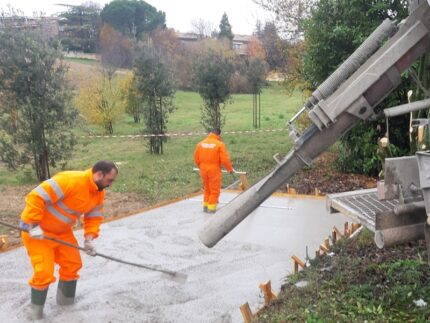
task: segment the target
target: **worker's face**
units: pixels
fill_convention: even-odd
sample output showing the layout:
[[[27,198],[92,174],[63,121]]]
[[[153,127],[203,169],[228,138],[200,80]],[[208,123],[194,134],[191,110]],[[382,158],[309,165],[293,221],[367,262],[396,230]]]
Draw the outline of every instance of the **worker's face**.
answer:
[[[110,173],[104,174],[101,171],[94,173],[94,181],[96,184],[99,190],[100,191],[101,191],[107,187],[109,187],[115,180],[117,176],[117,171],[116,173],[115,169],[112,169]]]

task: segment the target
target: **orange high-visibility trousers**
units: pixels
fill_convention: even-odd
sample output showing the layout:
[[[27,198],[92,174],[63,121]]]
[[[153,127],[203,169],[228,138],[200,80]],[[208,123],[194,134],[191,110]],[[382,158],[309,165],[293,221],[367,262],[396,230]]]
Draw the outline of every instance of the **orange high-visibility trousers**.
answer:
[[[204,205],[208,207],[211,210],[215,210],[218,203],[219,198],[221,189],[221,185],[222,175],[220,167],[208,167],[203,164],[200,169],[200,172],[203,183],[204,189]]]
[[[75,280],[79,278],[78,271],[82,268],[82,263],[79,250],[66,246],[60,244],[56,242],[44,239],[39,240],[30,237],[28,233],[22,231],[22,240],[29,256],[33,270],[33,276],[29,281],[30,286],[37,289],[44,289],[48,287],[50,283],[55,282],[54,271],[55,264],[60,265],[59,274],[60,280],[67,281]],[[63,234],[51,235],[47,234],[47,235],[69,243],[77,245],[78,244],[74,236],[72,231]]]

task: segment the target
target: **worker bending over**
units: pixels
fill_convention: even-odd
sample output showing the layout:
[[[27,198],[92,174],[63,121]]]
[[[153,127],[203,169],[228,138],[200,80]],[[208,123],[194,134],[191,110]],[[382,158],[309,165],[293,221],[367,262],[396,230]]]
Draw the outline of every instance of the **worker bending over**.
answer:
[[[84,247],[89,255],[95,256],[96,252],[92,241],[99,236],[99,227],[103,220],[103,203],[105,195],[104,189],[113,183],[119,171],[112,161],[99,161],[92,168],[85,171],[67,171],[58,173],[50,179],[43,182],[29,193],[26,197],[26,206],[21,215],[20,227],[28,232],[22,232],[22,239],[29,256],[33,270],[33,275],[29,282],[31,289],[31,299],[30,314],[33,319],[41,319],[49,285],[55,281],[54,272],[54,265],[59,264],[59,280],[56,298],[58,305],[69,305],[74,303],[78,273],[82,266],[79,250],[45,239],[44,236],[51,237],[76,245],[78,244],[71,229],[83,213],[84,239],[85,237]]]

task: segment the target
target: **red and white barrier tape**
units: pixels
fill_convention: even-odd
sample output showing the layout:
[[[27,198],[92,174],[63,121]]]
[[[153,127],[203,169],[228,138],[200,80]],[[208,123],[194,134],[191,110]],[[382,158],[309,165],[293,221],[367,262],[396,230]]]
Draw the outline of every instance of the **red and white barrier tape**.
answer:
[[[140,138],[163,137],[178,137],[201,136],[205,136],[208,134],[205,132],[190,132],[188,133],[177,133],[155,134],[148,134],[126,135],[96,135],[80,136],[80,138],[123,138],[132,139]],[[255,130],[233,131],[228,131],[222,132],[222,135],[239,134],[267,133],[270,132],[279,132],[287,130],[285,127],[280,129],[275,129]]]

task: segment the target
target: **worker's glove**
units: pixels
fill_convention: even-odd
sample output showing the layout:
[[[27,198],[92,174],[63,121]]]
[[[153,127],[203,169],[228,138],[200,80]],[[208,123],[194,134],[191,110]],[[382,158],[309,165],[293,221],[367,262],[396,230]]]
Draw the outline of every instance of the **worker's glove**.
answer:
[[[228,173],[230,174],[234,174],[236,172],[235,169],[233,169]]]
[[[97,254],[95,247],[93,243],[93,238],[89,236],[86,236],[84,242],[84,248],[86,253],[91,256],[96,256]]]
[[[28,231],[28,232],[31,238],[36,239],[42,239],[44,238],[43,233],[43,231],[39,225],[34,225],[33,227],[32,225]]]

